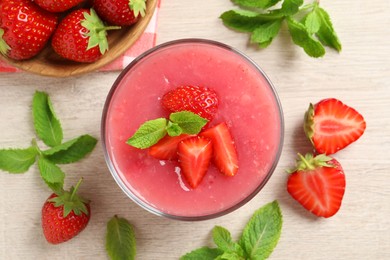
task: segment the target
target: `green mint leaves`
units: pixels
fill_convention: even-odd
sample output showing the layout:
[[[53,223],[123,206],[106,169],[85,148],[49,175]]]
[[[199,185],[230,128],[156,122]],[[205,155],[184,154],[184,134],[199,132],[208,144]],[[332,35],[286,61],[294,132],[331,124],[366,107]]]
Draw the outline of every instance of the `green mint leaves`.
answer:
[[[325,46],[332,48],[340,52],[342,48],[340,41],[334,29],[329,15],[324,9],[320,7],[317,0],[310,4],[304,5],[304,0],[284,0],[281,4],[281,8],[273,8],[280,0],[231,0],[242,9],[226,11],[220,16],[225,26],[237,31],[251,34],[250,38],[251,42],[256,44],[261,48],[265,48],[271,44],[273,39],[277,36],[284,21],[286,22],[293,42],[297,45],[303,48],[306,53],[311,57],[317,58],[325,55]],[[272,10],[267,8],[273,7]]]
[[[42,92],[36,92],[33,99],[33,103],[32,108],[34,125],[37,136],[48,146],[52,147],[61,144],[63,137],[63,133],[62,128],[60,122],[55,113],[52,105],[51,101],[46,93]]]
[[[274,200],[274,202],[269,203],[257,210],[246,225],[238,242],[234,242],[229,231],[223,227],[217,226],[212,230],[212,236],[217,248],[202,247],[184,255],[179,260],[190,260],[201,259],[205,260],[212,259],[233,259],[238,260],[242,259],[255,260],[260,260],[267,259],[271,254],[278,242],[281,234],[282,224],[282,214],[278,202]]]
[[[135,259],[136,251],[136,243],[134,231],[133,227],[126,219],[115,216],[107,223],[106,244],[106,250],[111,260],[131,260]]]
[[[31,146],[23,149],[0,149],[0,169],[12,173],[25,173],[36,162],[41,175],[44,181],[54,192],[58,193],[62,191],[65,177],[65,174],[57,164],[66,164],[76,162],[83,158],[93,150],[97,142],[95,138],[89,135],[83,135],[65,142],[63,142],[63,130],[60,121],[55,112],[51,101],[47,93],[37,91],[34,95],[32,105],[33,124],[37,137],[49,148],[41,149],[34,138]]]
[[[37,154],[38,154],[37,150],[33,147],[31,147],[24,149],[0,149],[0,169],[7,171],[10,173],[23,173],[27,171],[30,167],[32,165],[35,163]]]
[[[157,143],[161,139],[168,134],[170,136],[178,136],[182,134],[198,134],[205,125],[207,124],[208,120],[201,117],[191,112],[185,111],[180,112],[172,113],[169,118],[170,119],[161,118],[150,120],[142,124],[135,133],[134,135],[127,140],[127,144],[140,149],[145,149],[150,147]]]

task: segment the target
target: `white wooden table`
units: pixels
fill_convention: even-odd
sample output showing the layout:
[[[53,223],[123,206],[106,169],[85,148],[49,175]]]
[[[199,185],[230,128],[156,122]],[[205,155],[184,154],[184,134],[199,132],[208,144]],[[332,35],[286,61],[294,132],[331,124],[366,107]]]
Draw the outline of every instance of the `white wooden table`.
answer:
[[[273,44],[265,50],[259,50],[248,42],[248,36],[231,31],[222,25],[219,14],[234,7],[229,0],[208,1],[163,0],[159,16],[158,43],[181,38],[195,37],[212,39],[226,43],[246,53],[264,69],[276,87],[282,103],[285,117],[285,142],[280,162],[268,184],[253,200],[235,212],[216,219],[199,222],[182,222],[161,218],[145,211],[128,199],[114,181],[106,166],[100,143],[88,158],[79,163],[67,165],[63,168],[68,174],[65,185],[72,185],[83,175],[85,180],[80,192],[92,201],[92,217],[87,229],[76,238],[64,244],[53,246],[46,242],[41,232],[40,211],[44,201],[50,193],[43,183],[35,166],[23,175],[11,175],[0,171],[0,259],[107,259],[104,247],[106,223],[115,213],[126,218],[136,227],[138,259],[174,259],[191,250],[204,245],[212,245],[211,230],[215,225],[221,225],[229,229],[235,238],[239,236],[243,226],[256,209],[275,199],[279,201],[284,217],[281,240],[269,259],[390,259],[390,164],[389,160],[390,138],[390,2],[381,0],[366,1],[360,0],[331,1],[325,0],[320,3],[330,14],[343,46],[341,55],[329,49],[325,57],[317,60],[307,57],[300,48],[293,46],[285,25]],[[314,102],[327,97],[335,97],[354,107],[364,115],[368,126],[364,136],[357,142],[335,156],[342,164],[346,173],[347,185],[342,207],[337,215],[329,219],[320,219],[310,215],[286,193],[286,168],[293,166],[297,151],[302,153],[311,150],[302,130],[302,119],[309,102]],[[31,99],[36,90],[45,91],[50,94],[64,129],[65,139],[88,133],[100,138],[100,118],[106,95],[119,72],[107,72],[60,79],[37,76],[26,73],[0,73],[0,147],[25,147],[34,135],[31,119]]]

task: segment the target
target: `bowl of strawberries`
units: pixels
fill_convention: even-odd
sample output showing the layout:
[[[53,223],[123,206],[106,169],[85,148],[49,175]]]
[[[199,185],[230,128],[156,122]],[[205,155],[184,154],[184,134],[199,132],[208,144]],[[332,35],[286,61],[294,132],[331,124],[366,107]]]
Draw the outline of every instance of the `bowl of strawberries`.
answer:
[[[280,156],[283,143],[284,124],[281,107],[275,88],[260,67],[244,54],[222,43],[204,39],[180,39],[156,46],[135,59],[120,75],[109,92],[103,112],[101,130],[103,147],[108,168],[121,189],[136,203],[143,208],[157,215],[180,220],[201,220],[213,218],[232,212],[251,200],[264,186],[272,175]]]
[[[0,0],[0,58],[12,65],[23,70],[47,76],[64,77],[86,73],[96,70],[112,62],[134,44],[144,31],[152,17],[157,4],[157,0],[68,0],[63,1],[45,0]]]

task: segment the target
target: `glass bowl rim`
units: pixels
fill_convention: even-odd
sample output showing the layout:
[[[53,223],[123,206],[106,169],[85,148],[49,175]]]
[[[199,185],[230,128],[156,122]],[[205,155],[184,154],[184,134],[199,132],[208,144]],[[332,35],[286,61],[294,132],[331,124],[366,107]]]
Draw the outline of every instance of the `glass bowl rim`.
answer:
[[[186,221],[196,221],[212,219],[231,213],[244,205],[254,198],[262,189],[266,184],[272,175],[279,161],[281,155],[284,142],[284,117],[281,103],[275,87],[269,78],[263,70],[257,63],[244,53],[228,45],[214,40],[198,38],[185,38],[174,40],[159,44],[143,53],[134,59],[119,75],[114,82],[106,98],[103,109],[101,121],[101,139],[105,161],[112,176],[122,191],[140,207],[156,215],[172,219]],[[278,149],[275,155],[272,165],[261,183],[250,194],[240,201],[229,207],[220,211],[210,214],[195,216],[186,216],[170,214],[159,210],[141,199],[127,187],[117,172],[110,157],[106,144],[106,120],[110,105],[115,92],[128,71],[132,69],[136,64],[150,55],[159,50],[168,47],[180,44],[193,43],[217,46],[217,47],[225,49],[239,56],[255,67],[264,78],[266,80],[276,102],[278,109],[280,121],[280,133]]]

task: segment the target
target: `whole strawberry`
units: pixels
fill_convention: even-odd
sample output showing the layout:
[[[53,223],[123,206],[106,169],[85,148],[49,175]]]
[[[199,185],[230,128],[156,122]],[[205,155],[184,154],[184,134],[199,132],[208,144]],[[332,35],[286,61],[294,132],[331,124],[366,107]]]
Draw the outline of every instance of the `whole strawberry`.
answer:
[[[314,105],[310,104],[309,108],[305,114],[304,131],[318,153],[333,154],[349,145],[361,137],[364,132],[366,127],[366,123],[362,115],[353,108],[346,105],[339,100],[332,98],[322,100]]]
[[[80,197],[76,193],[81,181],[81,179],[75,187],[72,187],[70,191],[64,191],[59,194],[53,193],[45,202],[42,209],[42,226],[44,235],[47,241],[52,244],[58,244],[69,240],[81,232],[87,225],[91,215],[89,202]]]
[[[344,172],[339,162],[332,158],[322,154],[315,157],[311,154],[307,154],[303,156],[299,154],[299,158],[295,169],[291,170],[291,174],[288,179],[287,186],[287,190],[292,197],[299,202],[302,206],[315,215],[318,216],[327,218],[332,216],[337,213],[341,205],[346,185]]]
[[[171,112],[188,111],[192,112],[210,121],[213,119],[218,110],[218,97],[216,93],[213,89],[207,87],[193,86],[181,86],[166,93],[162,98],[162,104],[164,108]]]
[[[42,8],[50,12],[63,12],[70,9],[71,8],[76,6],[81,3],[85,1],[86,0],[60,0],[62,1],[54,0],[34,0],[34,2]]]
[[[18,60],[23,60],[31,58],[39,53],[45,46],[55,29],[57,24],[57,18],[55,15],[45,11],[34,4],[33,4],[31,0],[0,0],[0,53],[13,59]]]
[[[146,0],[95,0],[93,6],[96,11],[102,19],[113,25],[126,26],[132,25],[137,22],[140,16],[142,17],[145,15],[146,5]]]
[[[81,62],[93,62],[99,59],[108,49],[107,30],[115,29],[119,29],[119,27],[106,27],[93,9],[79,9],[70,13],[62,20],[54,34],[52,40],[52,46],[55,52],[64,58],[74,61]]]

